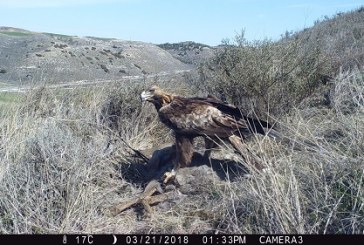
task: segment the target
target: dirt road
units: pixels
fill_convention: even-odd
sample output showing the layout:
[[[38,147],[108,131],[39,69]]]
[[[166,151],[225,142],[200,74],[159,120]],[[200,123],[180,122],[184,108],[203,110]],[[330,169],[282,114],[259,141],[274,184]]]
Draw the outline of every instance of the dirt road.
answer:
[[[162,78],[171,77],[175,75],[181,75],[183,74],[190,73],[194,70],[188,69],[190,70],[176,70],[172,72],[163,72],[155,74],[150,74],[142,76],[136,75],[138,76],[124,76],[121,78],[117,80],[84,80],[68,82],[55,84],[50,84],[31,86],[26,86],[16,87],[14,86],[10,87],[6,87],[0,88],[0,93],[3,92],[26,93],[29,90],[36,89],[45,86],[48,88],[54,89],[59,88],[70,88],[100,84],[104,84],[116,82],[121,81],[119,82],[126,81],[139,80],[157,78]]]

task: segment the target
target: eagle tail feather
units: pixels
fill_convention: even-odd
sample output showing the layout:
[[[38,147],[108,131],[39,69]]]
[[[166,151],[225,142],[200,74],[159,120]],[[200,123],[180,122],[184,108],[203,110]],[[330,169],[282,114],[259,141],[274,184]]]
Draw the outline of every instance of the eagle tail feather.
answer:
[[[258,119],[254,119],[247,117],[245,119],[247,122],[249,127],[249,131],[253,133],[258,133],[264,135],[268,135],[266,134],[270,131],[269,130],[273,129],[274,126],[273,126],[267,122],[263,120]]]

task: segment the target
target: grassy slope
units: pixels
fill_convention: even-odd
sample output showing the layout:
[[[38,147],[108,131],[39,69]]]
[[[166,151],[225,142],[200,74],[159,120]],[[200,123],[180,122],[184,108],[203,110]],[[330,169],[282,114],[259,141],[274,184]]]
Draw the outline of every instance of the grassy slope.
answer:
[[[137,97],[143,88],[141,84],[114,84],[106,87],[83,90],[50,90],[46,88],[28,92],[15,106],[5,109],[0,122],[0,214],[0,233],[175,233],[198,233],[215,232],[240,233],[362,233],[364,229],[363,150],[364,146],[364,72],[359,68],[348,71],[339,71],[331,80],[331,107],[317,107],[307,104],[291,109],[289,113],[281,116],[280,123],[288,129],[281,133],[292,138],[314,142],[318,146],[304,150],[293,150],[292,146],[280,144],[266,137],[253,137],[247,144],[270,167],[267,173],[252,173],[252,178],[245,178],[239,175],[230,181],[219,178],[214,168],[203,166],[182,170],[181,174],[202,173],[188,183],[191,187],[188,191],[185,184],[180,190],[184,195],[178,200],[153,207],[155,211],[152,216],[144,216],[140,209],[130,209],[116,216],[112,215],[109,210],[112,205],[135,196],[143,189],[143,176],[147,174],[144,165],[121,139],[134,148],[142,149],[170,141],[169,133],[159,123],[153,108],[147,105],[142,106]],[[223,147],[219,155],[232,156],[237,166],[247,164],[228,147]],[[193,94],[185,86],[175,82],[171,90],[185,94]]]

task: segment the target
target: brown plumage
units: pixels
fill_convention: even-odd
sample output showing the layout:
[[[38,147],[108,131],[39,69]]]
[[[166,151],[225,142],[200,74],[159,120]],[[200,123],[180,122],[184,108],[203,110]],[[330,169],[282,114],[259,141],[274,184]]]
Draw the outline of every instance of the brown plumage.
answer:
[[[240,110],[234,106],[226,103],[212,96],[204,98],[199,97],[187,98],[167,93],[156,86],[153,86],[141,94],[142,101],[147,101],[154,104],[159,116],[161,122],[174,131],[176,139],[176,153],[175,166],[172,172],[172,176],[178,168],[187,166],[191,163],[193,152],[193,138],[200,136],[204,137],[208,156],[209,149],[215,146],[213,142],[217,139],[221,139],[229,141],[242,155],[246,161],[252,164],[258,169],[262,168],[258,161],[253,158],[242,141],[240,136],[249,133],[256,133],[265,134],[267,130],[272,127],[268,123],[262,120],[250,118],[242,114]]]

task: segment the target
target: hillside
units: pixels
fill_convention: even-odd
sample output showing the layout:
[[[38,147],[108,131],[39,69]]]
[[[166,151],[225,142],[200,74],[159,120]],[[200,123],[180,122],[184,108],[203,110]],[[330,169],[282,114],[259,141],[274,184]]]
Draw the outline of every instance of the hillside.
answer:
[[[142,77],[146,75],[164,73],[173,73],[177,71],[192,69],[192,65],[187,65],[175,59],[169,53],[155,45],[141,42],[127,41],[89,37],[84,38],[46,33],[36,33],[20,29],[5,27],[0,27],[0,53],[2,58],[0,61],[0,81],[15,84],[24,84],[45,82],[50,83],[55,83],[76,81],[83,80],[114,80],[136,76]]]
[[[193,42],[191,41],[186,41],[188,42],[174,43],[166,43],[158,45],[160,47],[171,53],[172,56],[177,59],[184,63],[188,64],[192,64],[197,66],[207,61],[213,57],[215,52],[218,49],[215,47],[211,47],[207,45]]]
[[[331,64],[331,69],[336,70],[340,67],[343,69],[348,69],[357,66],[361,66],[364,62],[364,7],[345,13],[339,13],[332,17],[325,16],[320,20],[316,21],[313,27],[302,30],[295,33],[291,33],[287,35],[282,40],[296,39],[306,43],[307,48],[315,48],[317,52],[321,52],[326,55]]]
[[[338,14],[330,18],[326,16],[322,21],[317,21],[313,27],[295,32],[286,32],[280,40],[274,41],[269,39],[252,41],[245,39],[244,32],[230,41],[229,45],[221,47],[213,58],[206,62],[200,70],[200,79],[197,86],[206,93],[216,94],[230,102],[240,106],[244,111],[257,113],[261,115],[270,114],[278,117],[287,113],[293,108],[300,106],[304,102],[310,101],[314,104],[328,105],[332,102],[333,90],[332,86],[336,76],[343,72],[348,72],[358,69],[362,69],[364,62],[364,10],[361,8],[350,12]]]

